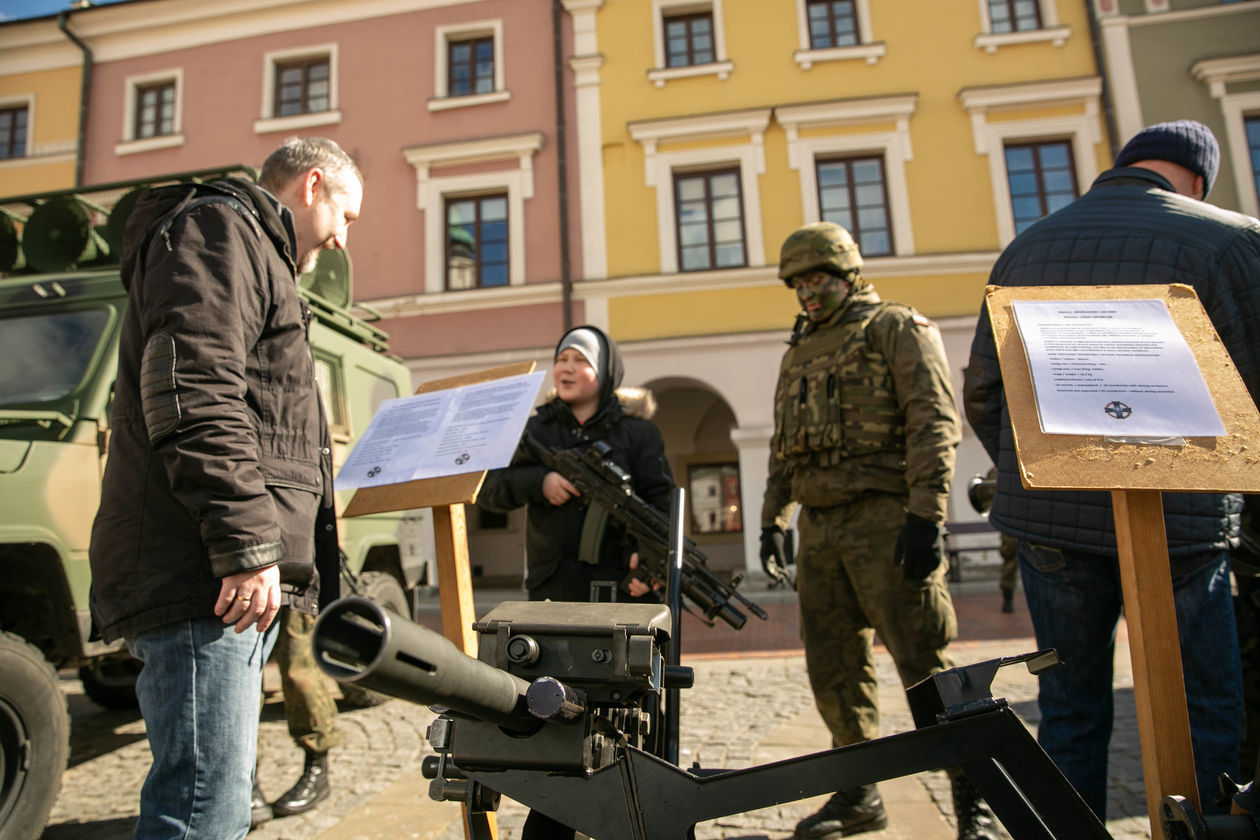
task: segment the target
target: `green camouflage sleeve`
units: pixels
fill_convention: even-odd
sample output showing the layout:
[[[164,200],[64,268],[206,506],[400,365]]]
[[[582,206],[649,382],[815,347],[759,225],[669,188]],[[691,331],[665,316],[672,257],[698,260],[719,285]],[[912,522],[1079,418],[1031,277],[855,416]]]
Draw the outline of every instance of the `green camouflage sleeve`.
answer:
[[[780,433],[777,406],[785,391],[784,380],[785,370],[792,350],[788,350],[782,361],[775,391],[776,418],[775,427],[770,444],[770,452],[768,460],[768,477],[764,495],[761,516],[761,525],[762,529],[778,525],[782,528],[786,528],[794,507],[791,495],[792,472],[790,463],[775,456],[775,441]]]
[[[896,305],[887,307],[870,324],[868,335],[880,348],[890,363],[899,405],[906,419],[906,481],[909,492],[908,511],[931,521],[941,523],[946,519],[948,498],[955,465],[955,450],[961,439],[961,429],[948,364],[938,328],[933,322],[908,307]]]
[[[761,525],[763,529],[777,525],[781,528],[786,529],[795,505],[791,498],[791,474],[786,461],[776,458],[772,451],[769,458],[768,477],[761,514]]]

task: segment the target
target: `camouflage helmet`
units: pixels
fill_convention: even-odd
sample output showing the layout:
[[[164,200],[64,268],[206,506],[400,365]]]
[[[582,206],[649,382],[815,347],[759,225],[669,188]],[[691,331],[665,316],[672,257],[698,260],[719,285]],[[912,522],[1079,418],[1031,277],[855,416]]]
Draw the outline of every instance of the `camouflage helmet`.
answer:
[[[791,234],[782,244],[778,276],[790,287],[790,278],[802,273],[828,266],[835,268],[842,274],[861,269],[863,262],[857,244],[845,228],[832,222],[814,222],[806,225]]]

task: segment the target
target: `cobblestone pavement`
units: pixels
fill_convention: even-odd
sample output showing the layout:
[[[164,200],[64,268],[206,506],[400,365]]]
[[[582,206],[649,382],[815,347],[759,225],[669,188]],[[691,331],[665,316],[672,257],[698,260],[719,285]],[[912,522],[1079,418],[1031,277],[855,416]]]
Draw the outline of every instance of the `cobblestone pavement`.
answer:
[[[252,840],[332,840],[397,837],[459,840],[464,835],[455,820],[458,806],[427,801],[427,782],[419,776],[420,759],[428,752],[423,734],[433,715],[427,708],[393,700],[375,708],[345,711],[339,718],[347,743],[334,752],[331,773],[333,792],[327,801],[307,815],[271,821],[249,835]],[[826,749],[827,735],[815,713],[799,653],[768,657],[755,655],[687,661],[696,669],[695,687],[682,694],[682,764],[734,768]],[[82,695],[76,679],[62,679],[73,719],[71,761],[45,840],[122,840],[131,836],[141,782],[150,760],[142,722],[135,713],[102,710]],[[1117,656],[1117,737],[1113,738],[1109,829],[1114,837],[1132,840],[1148,837],[1127,647]],[[779,840],[790,837],[793,825],[824,800],[817,798],[717,820],[697,827],[698,840]],[[261,782],[268,796],[279,796],[301,773],[301,752],[289,741],[278,696],[266,703],[261,728],[263,755]],[[881,651],[878,660],[884,732],[910,730],[911,720],[890,659]],[[1035,679],[1018,667],[1002,669],[993,688],[1036,730]],[[940,772],[884,783],[885,797],[891,801],[914,784],[927,790],[911,794],[952,817],[948,782]],[[954,658],[963,663],[1029,651],[1030,639],[1009,639],[957,644]],[[525,810],[506,799],[498,814],[501,838],[518,840]],[[396,812],[388,824],[407,828],[382,834],[365,815],[392,810]],[[914,840],[947,840],[954,835],[943,819],[938,835],[916,834]],[[794,727],[805,734],[775,745],[772,735]],[[894,822],[887,831],[867,835],[873,839],[907,837]]]

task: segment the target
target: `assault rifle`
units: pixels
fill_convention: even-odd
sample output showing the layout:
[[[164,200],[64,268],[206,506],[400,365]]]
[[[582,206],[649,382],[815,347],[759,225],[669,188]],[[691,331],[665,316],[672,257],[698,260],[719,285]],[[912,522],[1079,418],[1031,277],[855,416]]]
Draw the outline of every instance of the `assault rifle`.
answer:
[[[526,433],[522,440],[523,446],[541,463],[570,481],[589,505],[597,505],[638,541],[640,557],[653,577],[663,581],[667,579],[666,558],[670,529],[668,517],[632,492],[630,476],[610,458],[611,448],[600,440],[583,449],[553,450]],[[769,617],[765,611],[736,591],[743,576],[738,575],[728,583],[707,567],[707,558],[690,539],[684,538],[680,590],[703,614],[709,624],[716,616],[738,631],[746,622],[746,615],[730,601],[736,601],[763,621]]]

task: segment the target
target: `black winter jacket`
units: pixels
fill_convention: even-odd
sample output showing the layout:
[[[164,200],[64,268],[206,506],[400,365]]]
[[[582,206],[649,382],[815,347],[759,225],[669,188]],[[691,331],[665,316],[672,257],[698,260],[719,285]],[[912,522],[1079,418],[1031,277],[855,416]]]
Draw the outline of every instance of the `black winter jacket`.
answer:
[[[992,269],[990,283],[999,286],[1027,286],[1185,283],[1193,286],[1254,399],[1260,396],[1260,333],[1254,326],[1260,316],[1260,221],[1176,194],[1167,179],[1143,168],[1116,168],[1100,174],[1087,194],[1030,227],[1009,245]],[[1024,490],[1019,477],[1012,432],[989,317],[982,308],[964,380],[964,402],[968,420],[998,467],[997,491],[989,519],[1000,531],[1049,546],[1110,556],[1117,553],[1110,493]],[[1242,498],[1237,495],[1164,493],[1163,503],[1170,556],[1186,556],[1229,548],[1237,539]]]
[[[108,459],[90,547],[93,616],[105,640],[132,635],[177,620],[213,615],[222,577],[279,563],[285,603],[312,612],[322,573],[326,600],[337,595],[337,544],[332,499],[330,450],[308,342],[309,311],[297,292],[293,219],[274,197],[249,181],[230,179],[209,185],[180,185],[149,190],[137,203],[125,232],[122,277],[130,295],[121,330]]]
[[[606,400],[599,411],[584,424],[579,424],[566,403],[555,397],[538,408],[526,425],[526,432],[551,449],[583,447],[597,441],[604,441],[612,448],[611,459],[631,475],[633,492],[664,513],[668,510],[673,482],[660,432],[648,418],[655,406],[648,391],[626,388]],[[521,447],[509,467],[489,472],[477,502],[491,511],[506,512],[527,505],[527,532],[526,536],[527,588],[535,591],[555,575],[591,571],[579,567],[580,544],[588,506],[579,496],[556,508],[543,497],[542,482],[548,470]],[[625,575],[631,546],[624,544],[624,532],[611,519],[600,544],[599,562],[593,576],[597,580],[619,580]],[[584,593],[577,593],[571,599],[588,600]]]

